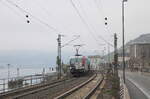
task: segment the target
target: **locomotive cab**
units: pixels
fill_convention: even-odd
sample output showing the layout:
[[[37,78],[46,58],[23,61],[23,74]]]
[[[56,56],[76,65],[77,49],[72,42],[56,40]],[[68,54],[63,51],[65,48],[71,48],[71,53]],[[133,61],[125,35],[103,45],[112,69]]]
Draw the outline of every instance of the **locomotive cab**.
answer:
[[[84,73],[88,71],[89,69],[90,63],[88,59],[89,58],[87,58],[84,56],[75,56],[71,58],[70,59],[70,70],[71,74],[75,75],[79,75]]]

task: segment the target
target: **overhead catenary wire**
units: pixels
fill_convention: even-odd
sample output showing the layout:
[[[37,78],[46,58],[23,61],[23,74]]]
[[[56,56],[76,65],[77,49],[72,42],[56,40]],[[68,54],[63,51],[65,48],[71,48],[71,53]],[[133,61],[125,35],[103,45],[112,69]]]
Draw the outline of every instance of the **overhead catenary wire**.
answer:
[[[89,25],[81,15],[78,9],[72,0],[70,0],[72,4],[72,6],[76,9],[76,11],[82,20],[82,21],[86,26],[88,28],[90,35],[92,35],[93,38],[93,37],[97,44],[98,44],[98,46],[101,45],[98,43],[98,40],[95,38],[95,36],[93,35],[93,31],[96,32],[93,26],[90,24],[90,27],[89,27]],[[108,42],[108,41],[103,38],[100,34],[99,37],[102,40],[111,46],[113,46],[111,43]],[[81,4],[80,4],[80,7],[81,7]],[[81,3],[78,1],[78,2]],[[90,28],[90,27],[92,27]],[[91,29],[92,28],[92,30]],[[92,30],[94,30],[92,31]],[[83,9],[82,9],[83,10]]]
[[[95,1],[94,2],[99,12],[102,12],[100,13],[102,14],[99,13],[99,14],[101,17],[104,23],[104,17],[105,19],[103,8],[102,4],[101,0],[98,0],[100,2],[98,3],[97,0],[93,0]],[[100,6],[97,4],[101,4]]]
[[[53,30],[58,34],[58,30],[55,28],[51,26],[47,23],[43,21],[37,17],[33,15],[29,12],[24,9],[12,1],[10,0],[6,0],[8,3],[14,6],[20,10],[20,11],[29,15],[42,24]],[[78,14],[82,20],[83,22],[87,27],[90,32],[90,33],[95,40],[97,44],[98,42],[98,41],[93,34],[93,33],[90,28],[89,25],[82,16],[81,17],[79,10],[78,12],[78,7],[77,9],[76,6],[73,2],[72,0],[71,1],[73,5],[75,9],[76,8],[76,10],[78,13]],[[99,45],[99,44],[98,43],[98,45]]]
[[[114,45],[110,43],[102,37],[100,36],[98,37],[101,39],[106,43],[112,47],[114,47]]]
[[[79,0],[77,0],[78,2],[79,7],[81,8],[82,14],[84,14],[84,16],[87,16]],[[91,31],[91,34],[96,41],[98,42],[98,41],[93,32]],[[90,27],[92,27],[93,30],[93,26],[87,22],[86,21],[85,19],[85,23],[86,22],[89,27],[90,31],[91,29]]]
[[[62,48],[68,45],[79,38],[81,36],[77,36],[77,37],[69,41],[60,47]]]
[[[21,7],[17,4],[10,0],[6,0],[7,2],[20,10],[21,12],[29,15],[37,21],[44,25],[50,29],[54,31],[55,31],[56,35],[57,34],[61,33],[59,30],[51,26],[47,23],[43,21],[39,18],[33,15],[29,12],[25,10],[25,9]]]
[[[13,13],[18,15],[19,17],[23,18],[23,16],[18,13],[14,8],[10,6],[5,2],[2,0],[0,2],[1,3],[5,6],[12,11],[13,11]]]
[[[100,39],[112,46],[112,44],[111,44],[100,35],[99,34],[99,38],[102,38]],[[90,24],[90,26],[94,32],[96,32],[93,26]],[[81,3],[77,0],[80,5],[81,8]],[[98,42],[97,38],[96,41]],[[93,36],[93,31],[92,34]],[[99,43],[98,45],[100,45]],[[82,9],[83,11],[83,8]]]
[[[98,3],[96,1],[96,0],[94,0],[95,5],[96,5],[98,10],[100,10],[98,11],[103,13],[99,14],[101,13],[98,14],[102,16],[101,17],[104,23],[105,23],[104,18],[106,18],[106,16],[104,16],[103,6],[102,5],[102,0],[98,0],[100,2]],[[115,46],[106,40],[100,35],[99,34],[99,38],[103,40],[103,41],[112,47],[113,47]],[[108,29],[108,26],[105,26],[106,29],[108,33],[110,33],[112,35]],[[100,7],[98,4],[101,4]]]
[[[98,0],[94,0],[94,2],[96,6],[99,11],[100,12],[102,12],[98,14],[101,16],[103,22],[104,24],[106,20],[103,19],[106,18],[107,18],[104,13],[103,9],[102,0]],[[109,27],[108,29],[109,25],[110,24],[105,25],[104,27],[107,33],[111,34],[112,35],[112,33],[111,33]],[[99,1],[99,3],[97,2]],[[102,36],[101,38],[103,38]],[[108,20],[107,19],[107,21],[108,21]],[[112,44],[111,43],[111,45],[112,45]]]
[[[51,29],[57,32],[58,30],[55,28],[51,26],[45,22],[44,22],[38,18],[32,15],[32,14],[25,10],[15,3],[9,0],[5,0],[16,7],[21,11],[28,14],[35,19],[41,23],[45,25]],[[82,20],[84,24],[88,27],[88,29],[90,32],[92,36],[96,41],[97,44],[98,42],[98,41],[93,34],[88,24],[80,14],[80,13],[76,7],[72,0],[71,1],[71,2],[74,7],[78,13],[78,14]],[[48,14],[48,13],[47,12],[47,14]],[[105,39],[105,41],[106,41],[106,40]],[[98,45],[99,45],[99,44],[98,43]]]
[[[48,17],[53,15],[51,14],[50,14],[48,10],[46,8],[41,2],[39,3],[38,1],[40,0],[35,0],[34,3],[35,5],[35,2],[37,6],[41,8],[42,11],[43,9],[43,11]],[[42,6],[40,5],[42,4]]]
[[[46,14],[48,18],[52,17],[53,18],[56,16],[54,14],[49,12],[46,7],[46,5],[45,7],[41,2],[37,2],[42,0],[36,0],[33,2],[37,4],[35,5],[39,5],[37,6],[40,7],[42,11]],[[62,33],[60,30],[59,33],[61,32]],[[42,6],[40,5],[42,4]],[[57,20],[58,22],[58,19]]]
[[[85,20],[80,13],[78,9],[74,3],[73,0],[70,0],[70,2],[73,7],[77,13],[81,20],[87,28],[89,32],[90,36],[91,35],[98,45],[99,47],[98,41],[93,34],[93,33],[90,28],[89,25]]]
[[[96,0],[94,0],[94,2],[97,8],[101,13],[102,11],[102,14],[99,13],[99,16],[100,14],[103,21],[104,19],[105,18],[103,9],[102,2],[101,0],[98,0],[99,2],[99,4],[101,4],[99,7],[98,3],[97,4]],[[106,43],[112,47],[113,47],[115,46],[106,40],[101,36],[99,36],[99,38],[106,42]],[[112,35],[113,34],[109,31],[108,26],[103,27],[107,29],[105,30],[110,34]],[[104,20],[103,22],[105,22]]]
[[[94,35],[96,32],[92,24],[91,23],[87,23],[89,24],[91,28],[90,27],[91,31],[91,36],[92,34],[95,39],[98,46],[102,45],[101,44],[100,45],[98,40]],[[87,16],[86,13],[84,13],[85,11],[84,10],[82,7],[82,13],[83,11],[84,15]],[[82,6],[79,0],[76,0],[80,3],[79,4],[81,8]]]
[[[54,19],[55,16],[49,12],[46,8],[46,6],[44,6],[41,2],[39,3],[38,1],[43,1],[41,0],[35,0],[34,3],[35,4],[36,2],[36,6],[37,4],[39,8],[40,7],[42,11],[43,9],[43,11],[48,17],[48,19],[51,15]],[[62,33],[60,30],[59,33]],[[42,4],[42,6],[40,5]],[[58,20],[57,19],[57,21],[58,21]]]

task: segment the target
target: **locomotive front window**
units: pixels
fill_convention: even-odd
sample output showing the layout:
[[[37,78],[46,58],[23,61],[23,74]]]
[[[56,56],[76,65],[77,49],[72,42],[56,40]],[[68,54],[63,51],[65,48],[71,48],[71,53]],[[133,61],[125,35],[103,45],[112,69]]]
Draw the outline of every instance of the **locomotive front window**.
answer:
[[[81,63],[82,61],[82,59],[80,58],[73,58],[71,59],[70,60],[70,64]]]

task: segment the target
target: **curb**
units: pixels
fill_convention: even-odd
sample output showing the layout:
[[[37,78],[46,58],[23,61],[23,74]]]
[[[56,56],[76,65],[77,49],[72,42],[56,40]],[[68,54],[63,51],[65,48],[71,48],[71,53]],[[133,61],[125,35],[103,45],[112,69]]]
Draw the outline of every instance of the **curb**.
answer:
[[[120,77],[120,99],[131,99],[129,93],[128,88],[126,86],[123,82],[123,80],[121,76]]]

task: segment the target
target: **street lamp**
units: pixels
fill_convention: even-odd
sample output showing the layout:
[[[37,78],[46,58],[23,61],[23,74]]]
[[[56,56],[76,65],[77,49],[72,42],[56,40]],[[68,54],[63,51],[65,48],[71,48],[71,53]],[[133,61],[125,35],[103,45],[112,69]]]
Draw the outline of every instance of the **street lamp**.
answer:
[[[8,82],[10,78],[10,64],[7,64],[8,68]]]
[[[128,1],[127,0],[123,0],[122,3],[122,36],[123,50],[123,79],[125,84],[125,47],[124,40],[125,42],[124,35],[124,24],[125,26],[124,21],[124,3]]]

